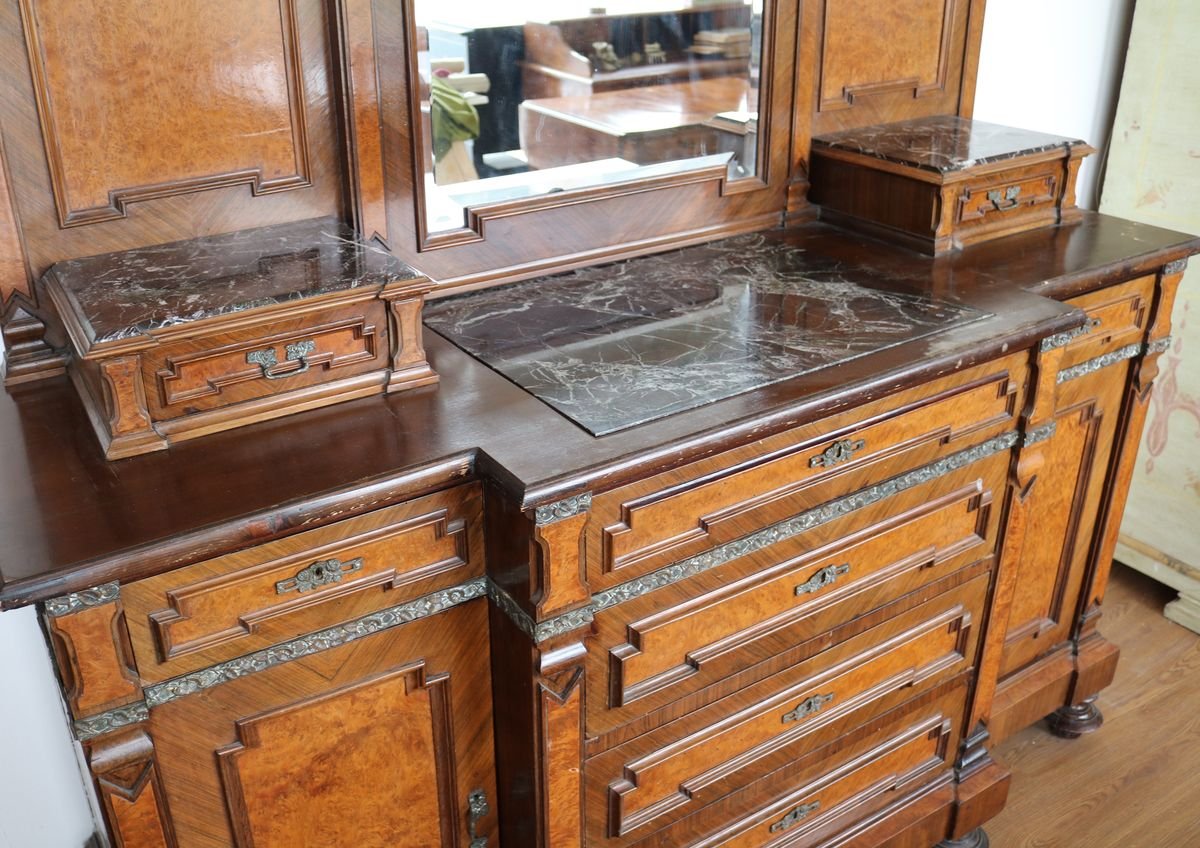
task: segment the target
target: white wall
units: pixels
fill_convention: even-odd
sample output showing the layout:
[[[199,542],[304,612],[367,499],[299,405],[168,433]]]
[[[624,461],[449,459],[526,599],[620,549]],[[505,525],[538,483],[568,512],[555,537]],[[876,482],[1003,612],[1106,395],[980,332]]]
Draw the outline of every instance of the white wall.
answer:
[[[1098,183],[1116,104],[1134,0],[989,0],[986,10],[974,117],[981,120],[1081,138],[1096,147],[1098,152],[1084,161],[1079,177],[1078,204],[1094,210],[1098,204]]]
[[[91,837],[95,829],[75,746],[67,732],[67,720],[52,668],[50,656],[33,607],[0,613],[0,813],[0,848],[80,848]]]

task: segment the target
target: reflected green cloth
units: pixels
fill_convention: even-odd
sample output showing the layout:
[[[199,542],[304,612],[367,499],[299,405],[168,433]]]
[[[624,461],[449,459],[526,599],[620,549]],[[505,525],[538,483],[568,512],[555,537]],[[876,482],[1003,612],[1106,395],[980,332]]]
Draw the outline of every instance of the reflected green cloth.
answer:
[[[454,142],[472,139],[478,136],[480,128],[478,112],[466,99],[465,95],[454,88],[439,77],[433,76],[431,82],[431,119],[433,139],[433,150],[435,158],[440,158],[447,153]]]

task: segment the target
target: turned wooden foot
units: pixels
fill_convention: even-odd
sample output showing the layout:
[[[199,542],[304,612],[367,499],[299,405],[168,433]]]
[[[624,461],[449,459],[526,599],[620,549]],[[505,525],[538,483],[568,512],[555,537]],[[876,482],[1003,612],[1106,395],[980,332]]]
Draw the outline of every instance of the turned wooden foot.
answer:
[[[959,839],[951,840],[944,840],[938,843],[934,848],[988,848],[990,843],[986,833],[982,828],[978,828]]]
[[[1047,726],[1051,733],[1062,738],[1073,739],[1098,730],[1103,723],[1103,715],[1095,704],[1096,698],[1092,697],[1076,705],[1063,707],[1046,717]]]

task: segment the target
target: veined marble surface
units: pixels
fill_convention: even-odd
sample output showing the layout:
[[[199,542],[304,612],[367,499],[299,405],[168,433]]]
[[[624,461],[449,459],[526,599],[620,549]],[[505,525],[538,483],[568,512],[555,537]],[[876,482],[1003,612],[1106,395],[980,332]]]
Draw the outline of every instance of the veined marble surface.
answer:
[[[813,138],[814,146],[838,149],[941,173],[961,171],[978,165],[1086,143],[1079,140],[953,116],[940,116],[852,129]]]
[[[192,321],[364,286],[374,286],[422,276],[381,248],[361,241],[352,229],[333,218],[321,218],[59,262],[50,270],[61,282],[79,316],[91,330],[95,343],[109,342]]]
[[[987,317],[987,313],[911,291],[881,272],[810,254],[771,233],[759,233],[525,282],[427,304],[424,323],[595,435],[602,435],[716,401]]]

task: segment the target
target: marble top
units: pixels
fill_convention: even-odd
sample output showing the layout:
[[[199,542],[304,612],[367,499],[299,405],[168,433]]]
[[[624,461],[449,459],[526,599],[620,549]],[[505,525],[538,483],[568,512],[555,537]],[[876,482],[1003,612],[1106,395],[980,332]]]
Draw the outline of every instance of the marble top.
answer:
[[[912,290],[882,272],[807,253],[772,233],[758,233],[609,265],[595,267],[428,303],[424,323],[598,437],[986,318],[987,313]]]
[[[332,217],[246,230],[60,262],[52,267],[83,325],[90,331],[93,343],[117,341],[175,325],[334,292],[417,278],[421,275],[379,247],[361,241],[349,227]]]
[[[814,146],[844,150],[943,174],[959,171],[984,164],[1086,143],[1079,140],[953,116],[941,116],[863,127],[820,136],[813,139]]]

